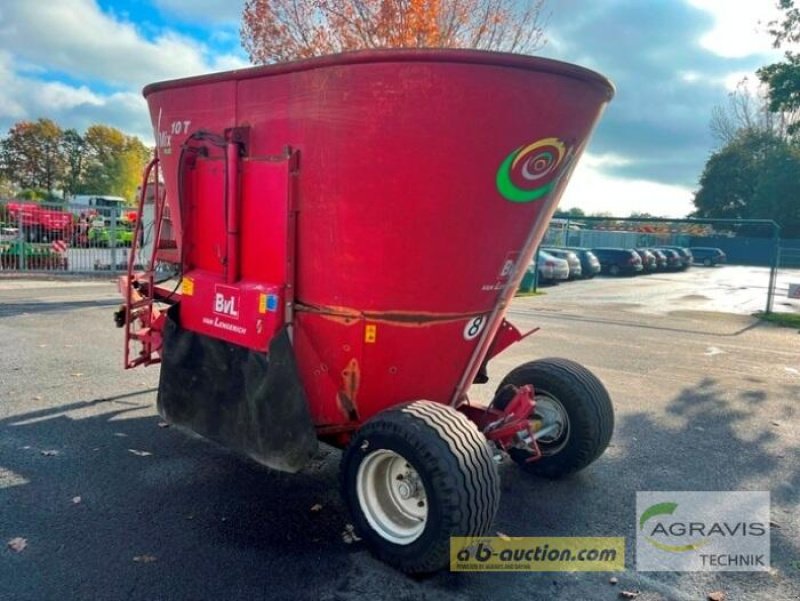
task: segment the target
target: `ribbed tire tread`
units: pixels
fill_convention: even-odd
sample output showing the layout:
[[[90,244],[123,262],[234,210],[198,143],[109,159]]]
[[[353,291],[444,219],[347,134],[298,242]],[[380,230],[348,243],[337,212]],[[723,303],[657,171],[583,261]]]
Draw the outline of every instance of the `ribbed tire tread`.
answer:
[[[406,573],[430,573],[448,565],[451,536],[483,536],[489,531],[499,505],[500,485],[495,463],[486,440],[474,424],[462,414],[448,406],[427,401],[416,401],[381,413],[370,420],[356,434],[342,456],[341,479],[343,494],[353,516],[355,528],[375,555]],[[389,449],[402,455],[416,470],[425,485],[429,506],[427,524],[421,536],[411,544],[400,545],[385,539],[369,525],[360,506],[356,490],[356,476],[360,463],[369,453],[379,449]]]

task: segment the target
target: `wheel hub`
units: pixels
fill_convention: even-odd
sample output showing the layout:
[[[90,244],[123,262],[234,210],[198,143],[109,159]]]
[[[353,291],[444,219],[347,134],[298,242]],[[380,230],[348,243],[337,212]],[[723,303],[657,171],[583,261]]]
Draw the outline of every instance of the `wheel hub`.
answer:
[[[356,490],[360,506],[370,526],[384,538],[397,544],[410,544],[420,536],[424,530],[428,515],[428,508],[425,488],[416,470],[400,455],[393,451],[384,449],[373,452],[365,458],[359,467],[356,479]]]
[[[535,438],[543,455],[553,454],[561,450],[567,442],[570,427],[569,418],[563,406],[557,399],[546,393],[537,391],[535,401],[536,405],[534,415]]]
[[[396,488],[398,494],[402,500],[408,500],[413,498],[424,499],[424,490],[420,490],[419,478],[415,471],[409,468],[405,474],[400,474],[394,479],[397,483]]]

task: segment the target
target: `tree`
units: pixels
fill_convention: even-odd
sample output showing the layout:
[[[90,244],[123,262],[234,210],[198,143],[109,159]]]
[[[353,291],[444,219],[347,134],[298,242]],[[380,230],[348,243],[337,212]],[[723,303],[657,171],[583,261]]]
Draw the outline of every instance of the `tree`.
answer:
[[[727,105],[715,106],[712,110],[710,125],[712,134],[722,146],[732,142],[739,134],[743,130],[771,132],[781,138],[785,139],[789,137],[789,127],[797,118],[796,113],[783,112],[775,112],[771,109],[768,88],[764,86],[754,92],[749,89],[749,80],[745,77],[729,95]]]
[[[129,200],[133,198],[143,170],[150,156],[150,152],[138,138],[126,136],[121,131],[109,126],[96,124],[89,127],[82,140],[85,146],[84,163],[79,191],[85,194],[108,194],[121,196]]]
[[[127,136],[121,131],[107,125],[92,125],[82,137],[74,128],[64,131],[52,120],[40,119],[35,122],[23,121],[15,124],[4,139],[0,140],[0,179],[4,184],[3,193],[13,189],[18,197],[33,200],[53,198],[53,191],[60,188],[69,196],[82,193],[95,194],[111,194],[133,199],[143,169],[150,156],[150,151],[138,138]]]
[[[553,217],[560,218],[571,218],[569,219],[577,218],[581,218],[586,216],[585,212],[581,209],[577,207],[574,207],[567,210],[557,210]]]
[[[62,181],[65,170],[65,160],[61,148],[61,140],[63,133],[60,127],[53,121],[49,119],[39,119],[36,123],[35,129],[39,138],[43,161],[41,166],[42,170],[40,184],[47,192],[50,198],[55,188]]]
[[[86,145],[84,140],[75,129],[69,129],[64,131],[62,138],[62,148],[67,165],[66,169],[64,185],[65,192],[71,196],[77,194],[80,188],[81,179],[86,151]]]
[[[83,138],[86,152],[80,191],[84,194],[111,194],[118,173],[118,158],[125,145],[125,135],[119,130],[110,126],[95,124],[88,128]]]
[[[137,137],[128,137],[118,160],[118,171],[117,180],[114,187],[115,193],[132,202],[135,198],[136,189],[141,184],[142,173],[144,168],[151,157],[152,151],[145,146]]]
[[[0,175],[0,200],[4,200],[13,197],[16,190],[16,187],[11,179],[3,175]]]
[[[38,185],[41,159],[38,142],[35,140],[34,123],[25,121],[17,123],[11,127],[5,139],[0,144],[0,160],[3,176],[16,183],[21,187],[32,187]]]
[[[787,141],[772,132],[756,131],[743,129],[733,140],[711,156],[707,162],[700,180],[700,188],[695,194],[694,203],[697,208],[693,216],[699,218],[753,219],[773,219],[782,226],[782,236],[800,235],[800,209],[796,199],[800,197],[800,181],[796,178],[800,170],[800,152]]]
[[[265,64],[365,48],[412,47],[461,47],[524,53],[534,51],[544,44],[543,32],[544,20],[542,12],[544,0],[527,0],[521,3],[514,0],[246,0],[240,34],[243,45],[253,63]]]
[[[769,107],[772,112],[785,112],[795,114],[800,108],[800,54],[787,50],[784,55],[784,60],[761,68],[757,72],[759,79],[768,87]],[[770,32],[773,36],[774,46],[778,48],[786,44],[795,44],[800,41],[800,10],[795,5],[795,0],[779,0],[778,7],[785,12],[782,20],[770,23]],[[795,118],[789,127],[789,134],[796,134],[800,126],[800,122]]]
[[[40,188],[47,191],[49,196],[60,183],[64,174],[65,162],[61,147],[62,129],[52,120],[42,118],[34,122],[24,121],[16,123],[10,130],[6,138],[0,142],[0,164],[3,175],[23,188]]]

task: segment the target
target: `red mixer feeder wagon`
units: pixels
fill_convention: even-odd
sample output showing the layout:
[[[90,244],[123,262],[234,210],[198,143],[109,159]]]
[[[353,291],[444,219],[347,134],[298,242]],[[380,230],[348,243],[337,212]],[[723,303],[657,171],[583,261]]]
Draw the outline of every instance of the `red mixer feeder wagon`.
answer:
[[[496,462],[507,454],[525,471],[556,478],[584,468],[604,452],[613,431],[613,411],[606,389],[588,370],[566,359],[540,359],[523,364],[505,376],[488,406],[469,400],[470,385],[488,382],[487,361],[525,336],[503,317],[592,131],[614,90],[606,78],[580,67],[535,57],[462,50],[388,50],[359,52],[153,84],[144,89],[157,139],[157,154],[146,171],[134,244],[140,239],[142,205],[155,202],[155,244],[143,271],[134,272],[135,248],[122,287],[126,302],[116,318],[126,333],[125,366],[161,363],[158,411],[167,420],[279,470],[298,472],[315,453],[320,440],[342,449],[342,491],[358,532],[376,555],[407,572],[427,572],[446,566],[450,537],[487,534],[500,501]]]

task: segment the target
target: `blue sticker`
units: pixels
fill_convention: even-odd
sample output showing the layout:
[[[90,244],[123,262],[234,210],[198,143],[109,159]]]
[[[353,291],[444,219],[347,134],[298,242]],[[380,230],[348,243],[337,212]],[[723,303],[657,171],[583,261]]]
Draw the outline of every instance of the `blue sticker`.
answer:
[[[278,305],[278,296],[270,293],[267,297],[267,309],[269,312],[273,312],[277,311]]]

